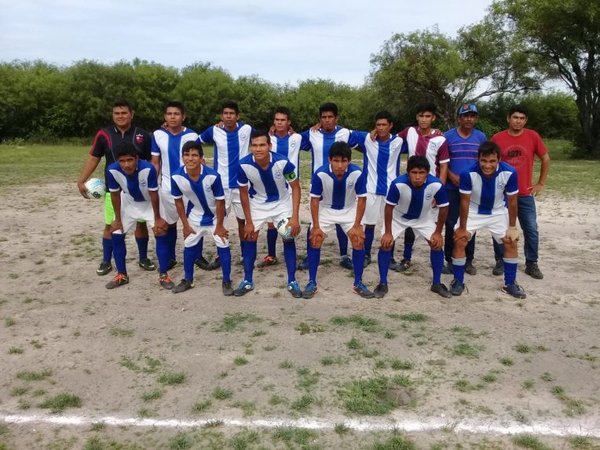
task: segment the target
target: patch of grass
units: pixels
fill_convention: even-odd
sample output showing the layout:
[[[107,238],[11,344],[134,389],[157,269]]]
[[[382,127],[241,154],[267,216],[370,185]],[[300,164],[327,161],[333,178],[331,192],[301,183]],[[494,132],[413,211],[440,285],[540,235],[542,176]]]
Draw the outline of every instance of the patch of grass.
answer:
[[[122,356],[120,361],[119,362],[120,365],[132,371],[137,372],[141,370],[141,369],[131,358],[124,356]]]
[[[400,405],[394,395],[392,384],[388,378],[382,376],[373,378],[354,380],[343,384],[336,392],[348,412],[361,415],[384,415]]]
[[[535,386],[535,382],[532,380],[528,379],[523,382],[521,386],[523,387],[521,388],[528,390],[532,390]]]
[[[554,381],[554,377],[548,372],[544,372],[540,377],[542,380],[546,382],[550,382]]]
[[[283,427],[279,427],[274,430],[271,438],[275,441],[282,441],[288,444],[296,444],[302,446],[306,446],[317,437],[317,434],[313,431],[306,429],[301,428]]]
[[[512,440],[513,444],[519,447],[531,449],[536,450],[551,450],[551,448],[544,444],[536,437],[532,435],[525,434],[523,435],[515,436]]]
[[[238,401],[240,402],[235,402],[233,405],[234,407],[239,408],[243,411],[243,415],[247,417],[250,416],[254,415],[256,411],[256,403],[251,401]]]
[[[103,422],[95,422],[91,424],[90,431],[94,431],[96,432],[104,430],[106,427],[105,423]]]
[[[161,375],[160,375],[157,381],[162,384],[167,385],[176,385],[184,383],[186,379],[186,375],[182,372],[167,372]]]
[[[43,346],[44,345],[37,340],[31,340],[30,343],[35,349],[41,349]]]
[[[531,352],[531,348],[528,344],[522,343],[517,343],[514,348],[516,352],[524,354],[530,353]]]
[[[377,332],[381,330],[381,327],[379,323],[376,319],[371,318],[360,315],[352,315],[348,317],[338,316],[331,317],[330,321],[333,325],[340,326],[352,326],[359,329],[369,333]]]
[[[460,342],[454,346],[452,350],[452,354],[456,356],[460,356],[472,359],[479,359],[479,349],[467,342]]]
[[[212,403],[210,399],[206,399],[208,400],[199,401],[195,403],[192,407],[192,412],[197,413],[202,413],[206,411],[211,407]]]
[[[328,355],[323,357],[322,357],[320,361],[323,366],[340,365],[342,365],[346,363],[346,359],[338,355],[334,356],[335,355]]]
[[[260,436],[258,432],[253,430],[244,430],[237,433],[230,439],[228,447],[234,450],[244,450],[249,449],[251,445],[254,445],[258,443],[260,439]]]
[[[303,413],[308,412],[315,401],[315,399],[312,395],[308,394],[304,394],[299,398],[293,401],[290,406],[291,409],[297,412]]]
[[[325,331],[325,327],[323,325],[316,323],[312,323],[302,322],[297,325],[296,325],[294,329],[300,333],[300,335],[323,332]]]
[[[110,330],[110,335],[116,337],[133,337],[135,333],[136,332],[132,329],[117,327],[112,327]]]
[[[235,314],[225,314],[220,324],[214,327],[212,331],[219,332],[230,332],[243,329],[243,323],[257,323],[262,321],[262,319],[253,314],[233,313]]]
[[[386,315],[390,318],[408,322],[426,322],[429,318],[425,314],[413,312],[402,314],[391,313]]]
[[[352,337],[346,344],[347,348],[348,348],[352,350],[358,350],[362,348],[364,346],[363,345],[356,337]]]
[[[8,354],[22,354],[24,353],[24,349],[21,347],[10,347],[8,351]]]
[[[46,409],[50,409],[52,413],[56,413],[64,411],[67,408],[77,408],[81,407],[81,402],[80,398],[76,395],[71,393],[61,393],[47,399],[38,406],[41,408]]]
[[[500,363],[505,366],[512,366],[514,365],[514,361],[510,358],[508,357],[503,357],[499,359],[499,361]]]
[[[586,411],[582,401],[574,399],[566,395],[564,388],[557,385],[552,387],[551,393],[555,396],[562,402],[565,407],[564,411],[567,416],[571,417],[581,415],[583,415]]]
[[[282,369],[290,369],[294,367],[294,365],[292,361],[286,359],[280,363],[278,367]]]
[[[255,330],[251,335],[251,337],[259,337],[267,334],[266,331],[262,330]]]
[[[348,433],[350,430],[350,428],[346,425],[342,423],[336,423],[334,427],[334,432],[339,435],[342,435]]]
[[[26,381],[41,381],[52,375],[52,373],[49,369],[45,369],[39,372],[31,371],[26,371],[18,372],[16,376],[19,379]]]
[[[186,450],[191,449],[194,445],[195,441],[188,433],[179,432],[172,438],[168,442],[168,448],[171,450]]]
[[[486,383],[493,383],[497,381],[497,374],[491,371],[481,377],[482,381]]]
[[[389,330],[386,330],[384,333],[384,337],[387,339],[393,339],[398,336],[397,335],[397,334]]]
[[[372,445],[372,450],[416,450],[416,447],[414,443],[405,437],[399,434],[394,434],[393,436],[382,442],[377,441]]]
[[[461,392],[469,392],[481,389],[481,385],[475,385],[463,378],[455,381],[453,387],[457,390]]]
[[[271,396],[268,403],[269,403],[269,405],[275,406],[280,404],[284,404],[287,403],[287,398],[275,394]]]
[[[593,441],[591,438],[582,436],[577,436],[568,440],[570,445],[573,449],[584,450],[596,450],[600,447],[595,446]]]
[[[143,401],[150,401],[158,399],[162,397],[163,393],[163,391],[159,389],[154,389],[156,390],[149,391],[142,394],[142,397]]]
[[[220,400],[225,400],[230,398],[233,396],[233,392],[231,390],[224,388],[220,387],[216,387],[213,391],[211,396],[215,399]]]
[[[410,370],[414,367],[412,362],[404,360],[397,359],[393,359],[391,360],[390,361],[390,367],[394,370]]]
[[[234,361],[233,361],[236,366],[242,366],[247,364],[248,362],[248,361],[245,357],[239,356],[234,359]]]
[[[16,386],[18,387],[13,387],[10,392],[10,395],[13,396],[21,396],[25,394],[29,391],[29,388],[25,386]]]
[[[298,368],[296,372],[298,377],[298,387],[306,389],[318,383],[320,375],[320,373],[316,371],[311,372],[309,368],[304,367]]]
[[[11,317],[5,317],[4,319],[4,323],[6,327],[11,327],[15,325],[16,323],[16,321]]]

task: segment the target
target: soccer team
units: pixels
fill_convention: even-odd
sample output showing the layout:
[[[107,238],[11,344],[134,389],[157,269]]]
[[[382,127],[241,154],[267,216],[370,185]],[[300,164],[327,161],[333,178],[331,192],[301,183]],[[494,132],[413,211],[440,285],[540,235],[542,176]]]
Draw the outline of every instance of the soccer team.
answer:
[[[373,131],[357,131],[338,126],[338,108],[333,102],[320,105],[318,124],[299,134],[291,129],[291,113],[285,106],[276,109],[270,131],[257,130],[241,122],[237,103],[224,101],[220,113],[220,122],[199,134],[185,126],[185,105],[174,101],[165,105],[163,125],[151,135],[133,125],[134,111],[125,100],[112,104],[113,125],[98,131],[77,183],[81,196],[88,197],[85,184],[104,156],[106,185],[103,259],[96,273],[101,276],[111,272],[113,257],[117,274],[105,287],[110,290],[128,283],[125,236],[134,227],[140,267],[151,272],[157,267],[148,257],[148,224],[154,232],[160,285],[176,294],[194,287],[194,266],[207,270],[222,269],[222,295],[242,296],[254,289],[253,269],[277,264],[276,242],[282,236],[288,291],[295,298],[312,298],[318,291],[317,275],[323,241],[334,229],[339,244],[340,266],[354,271],[353,291],[363,298],[384,297],[388,291],[388,270],[404,271],[410,269],[414,240],[421,236],[429,245],[433,279],[430,290],[446,298],[463,294],[466,274],[475,275],[477,270],[473,264],[476,231],[486,229],[492,234],[496,263],[492,274],[505,276],[502,291],[516,298],[526,298],[525,290],[516,283],[519,232],[516,226],[517,218],[524,234],[526,267],[525,273],[536,279],[544,278],[538,264],[538,237],[535,196],[543,189],[551,161],[544,143],[535,131],[525,128],[528,112],[518,105],[508,110],[507,129],[488,139],[476,127],[479,112],[474,104],[464,104],[457,110],[457,127],[443,133],[433,127],[437,110],[432,102],[416,105],[416,124],[393,135],[394,122],[388,111],[376,113]],[[295,239],[300,232],[299,150],[311,151],[310,210],[311,223],[307,229],[306,258],[297,265]],[[235,289],[231,279],[232,255],[225,220],[231,211],[237,219],[244,278]],[[362,281],[363,268],[370,264],[377,223],[382,224],[378,261],[379,281],[372,292]],[[168,273],[176,264],[177,222],[182,221],[184,278],[176,285]],[[267,255],[256,263],[258,233],[267,224]],[[204,237],[213,237],[218,256],[210,263],[203,255]],[[214,144],[214,169],[205,164],[202,144]],[[403,259],[397,263],[393,257],[395,240],[404,237]],[[308,282],[302,290],[296,278],[296,269],[308,269]],[[532,185],[534,158],[542,160],[538,182]],[[362,168],[352,163],[352,148],[362,153]],[[406,173],[400,175],[400,154],[408,153]],[[442,274],[454,274],[449,288],[441,282]],[[349,240],[352,245],[351,257],[347,254]]]

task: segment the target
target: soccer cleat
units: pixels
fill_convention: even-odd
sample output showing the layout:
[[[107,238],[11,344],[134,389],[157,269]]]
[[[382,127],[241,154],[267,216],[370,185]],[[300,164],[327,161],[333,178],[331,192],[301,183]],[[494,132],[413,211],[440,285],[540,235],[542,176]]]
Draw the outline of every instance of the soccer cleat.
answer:
[[[170,270],[174,268],[178,263],[176,259],[170,259],[167,268],[167,270]]]
[[[140,267],[147,271],[155,271],[156,269],[156,265],[148,258],[142,258],[144,259],[140,259],[138,263],[139,267]]]
[[[302,292],[297,281],[293,281],[289,283],[288,282],[287,289],[294,298],[302,298]]]
[[[234,294],[234,290],[232,286],[232,282],[230,281],[223,281],[222,284],[222,291],[224,296],[233,296]]]
[[[451,298],[452,294],[444,284],[440,283],[435,283],[437,284],[432,284],[430,290],[435,293],[445,298]]]
[[[102,261],[96,270],[97,275],[102,276],[107,274],[112,270],[112,266],[110,262],[108,262]]]
[[[341,257],[339,264],[342,267],[349,270],[353,270],[353,265],[352,260],[349,256],[345,255]]]
[[[195,265],[202,270],[208,271],[210,266],[210,264],[202,255],[195,260]]]
[[[256,267],[259,268],[276,265],[278,262],[277,257],[272,256],[270,255],[266,255],[262,260],[257,263]]]
[[[184,292],[194,287],[194,283],[190,280],[182,279],[180,283],[177,286],[173,287],[172,291],[174,294]]]
[[[409,260],[403,259],[398,263],[397,263],[392,267],[391,265],[391,268],[397,272],[406,272],[410,269],[411,265],[411,261]]]
[[[361,281],[357,282],[359,283],[354,284],[353,289],[354,292],[363,298],[372,298],[374,297],[374,293],[368,289],[366,285]]]
[[[118,287],[129,283],[129,278],[127,274],[121,273],[117,273],[115,277],[109,282],[105,285],[106,289],[113,289]]]
[[[504,274],[504,265],[503,260],[499,259],[501,260],[496,260],[495,266],[494,267],[492,271],[493,275],[498,276],[499,276]]]
[[[467,261],[465,265],[464,271],[468,274],[473,276],[477,274],[477,270],[472,263],[472,261]]]
[[[535,279],[543,279],[543,274],[539,268],[537,263],[533,262],[534,263],[528,263],[526,264],[525,273]]]
[[[210,271],[218,269],[221,267],[221,264],[219,256],[217,256],[214,260],[209,263],[209,265],[208,270]]]
[[[388,285],[386,284],[379,283],[373,292],[375,298],[383,298],[388,292]]]
[[[165,289],[170,290],[174,288],[175,284],[167,273],[161,273],[159,276],[159,284]]]
[[[365,254],[365,257],[363,267],[367,268],[366,267],[371,264],[372,260],[372,258],[370,254]]]
[[[297,265],[297,270],[307,270],[308,268],[308,258],[306,257],[298,264]]]
[[[453,279],[450,285],[450,293],[454,296],[460,296],[464,290],[465,286],[463,282],[461,282],[456,279]]]
[[[317,284],[313,281],[309,281],[303,291],[302,297],[305,299],[308,299],[313,298],[317,291]]]
[[[501,290],[501,292],[508,294],[516,298],[520,299],[524,299],[526,298],[526,294],[522,287],[521,287],[517,284],[516,283],[509,285],[505,285]]]
[[[233,292],[234,296],[239,297],[244,295],[254,289],[254,286],[253,282],[250,282],[246,280],[242,280],[239,285]]]
[[[447,262],[443,267],[442,272],[442,274],[449,275],[453,274],[453,267],[451,262]]]

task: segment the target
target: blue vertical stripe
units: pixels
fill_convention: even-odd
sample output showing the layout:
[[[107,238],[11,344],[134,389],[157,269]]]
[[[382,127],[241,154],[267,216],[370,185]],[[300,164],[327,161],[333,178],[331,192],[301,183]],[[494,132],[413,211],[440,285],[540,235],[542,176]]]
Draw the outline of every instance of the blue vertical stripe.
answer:
[[[411,199],[409,207],[407,212],[403,217],[410,219],[416,219],[420,218],[423,207],[424,196],[425,190],[425,185],[418,189],[414,188],[411,189]]]
[[[228,162],[229,164],[228,169],[229,187],[231,188],[238,187],[237,180],[237,172],[239,168],[239,162],[240,150],[239,139],[237,129],[232,132],[227,131],[227,140]]]
[[[168,147],[168,155],[169,161],[170,175],[174,174],[176,170],[180,167],[181,155],[181,141],[183,134],[174,135],[169,132]]]
[[[333,182],[332,207],[334,209],[344,209],[346,205],[345,206],[346,194],[346,187],[348,175],[347,171],[345,175],[341,180],[338,180],[336,176],[332,174]]]
[[[390,144],[391,140],[384,142],[379,142],[379,149],[377,157],[377,179],[376,194],[381,195],[385,195],[387,192],[387,178],[388,166],[390,155]]]

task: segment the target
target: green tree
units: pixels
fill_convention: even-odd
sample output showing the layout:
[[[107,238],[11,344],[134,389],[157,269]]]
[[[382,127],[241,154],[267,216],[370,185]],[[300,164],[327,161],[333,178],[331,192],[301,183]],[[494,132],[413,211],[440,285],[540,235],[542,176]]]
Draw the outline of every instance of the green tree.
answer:
[[[600,158],[600,5],[599,1],[567,0],[557,2],[550,0],[499,0],[492,5],[493,14],[506,22],[511,32],[526,45],[533,56],[539,58],[547,64],[546,71],[551,75],[564,81],[570,90],[574,93],[581,126],[581,134],[577,142],[585,155]]]

